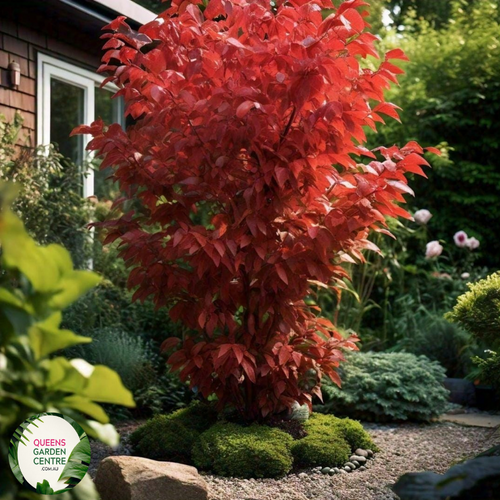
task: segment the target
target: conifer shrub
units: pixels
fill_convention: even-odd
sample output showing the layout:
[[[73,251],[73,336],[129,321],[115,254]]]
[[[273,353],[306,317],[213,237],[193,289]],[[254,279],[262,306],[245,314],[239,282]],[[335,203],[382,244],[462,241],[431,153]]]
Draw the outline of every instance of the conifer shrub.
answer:
[[[500,345],[500,272],[491,275],[484,279],[474,283],[469,284],[469,291],[462,295],[457,299],[457,303],[451,312],[446,315],[447,319],[458,324],[474,335],[477,339],[485,341],[491,346]]]
[[[436,362],[431,362],[427,357],[404,353],[359,353],[350,356],[343,369],[343,382],[342,390],[330,383],[325,383],[322,388],[325,405],[316,405],[315,410],[324,413],[332,413],[366,421],[429,421],[444,412],[448,398],[448,392],[443,385],[445,374],[444,368]],[[348,432],[354,432],[350,428]]]

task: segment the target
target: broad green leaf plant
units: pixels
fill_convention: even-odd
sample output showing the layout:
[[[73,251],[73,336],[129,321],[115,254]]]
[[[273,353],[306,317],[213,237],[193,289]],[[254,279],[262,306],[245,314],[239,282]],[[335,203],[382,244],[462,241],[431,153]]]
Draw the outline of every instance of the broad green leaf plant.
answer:
[[[94,366],[81,359],[68,360],[60,351],[70,346],[91,342],[90,338],[79,336],[68,330],[61,329],[62,311],[99,282],[100,278],[92,272],[74,270],[69,253],[59,245],[39,246],[27,233],[22,223],[8,207],[14,198],[12,185],[0,184],[0,500],[39,499],[45,488],[41,484],[38,493],[20,485],[9,467],[9,441],[16,431],[21,436],[25,430],[19,425],[34,415],[46,412],[56,412],[70,417],[82,427],[86,434],[112,446],[118,444],[118,435],[99,402],[135,407],[132,395],[123,385],[117,373],[105,366]],[[85,500],[98,498],[90,478],[86,477],[75,489],[60,496],[61,500],[75,498]]]

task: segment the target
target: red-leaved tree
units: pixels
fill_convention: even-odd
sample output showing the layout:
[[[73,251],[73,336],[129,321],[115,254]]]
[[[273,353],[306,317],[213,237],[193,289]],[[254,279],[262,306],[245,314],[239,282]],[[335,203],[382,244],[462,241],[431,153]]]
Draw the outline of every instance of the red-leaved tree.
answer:
[[[344,339],[317,308],[307,306],[304,300],[317,286],[338,290],[346,275],[342,263],[363,261],[363,249],[378,250],[368,239],[370,231],[385,231],[385,217],[410,217],[397,203],[404,202],[403,193],[411,193],[404,174],[410,172],[422,175],[423,151],[418,144],[378,149],[378,157],[363,146],[365,125],[374,129],[382,114],[397,118],[396,106],[384,101],[384,92],[401,72],[390,60],[406,58],[400,49],[389,51],[375,72],[361,63],[369,55],[377,57],[376,37],[367,32],[365,1],[348,0],[323,20],[322,9],[333,8],[331,0],[277,0],[273,6],[268,0],[211,0],[203,10],[196,0],[174,0],[171,8],[135,33],[121,16],[109,25],[101,72],[108,72],[136,123],[125,131],[117,124],[108,127],[100,120],[74,131],[94,136],[88,147],[103,158],[101,168],[111,167],[125,197],[116,203],[133,200],[134,210],[105,224],[108,242],[121,240],[121,255],[132,268],[128,286],[137,288],[135,299],[153,298],[158,306],[171,306],[170,316],[197,331],[183,340],[168,338],[162,348],[173,351],[167,362],[206,397],[214,393],[221,405],[233,405],[249,419],[257,419],[288,409],[294,401],[310,404],[313,394],[320,396],[320,381],[324,374],[340,384],[336,369],[343,359],[341,349],[355,350],[356,337]],[[209,224],[200,225],[199,211],[209,215]],[[361,155],[373,159],[369,164],[360,163]]]

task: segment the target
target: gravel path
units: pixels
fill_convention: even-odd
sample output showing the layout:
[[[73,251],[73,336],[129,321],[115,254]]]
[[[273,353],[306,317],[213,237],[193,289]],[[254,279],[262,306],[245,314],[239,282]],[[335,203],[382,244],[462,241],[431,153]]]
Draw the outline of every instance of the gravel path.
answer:
[[[399,476],[407,472],[435,471],[442,474],[453,464],[461,459],[468,458],[496,444],[500,444],[500,438],[494,437],[492,429],[459,426],[451,423],[437,423],[430,425],[405,424],[401,425],[365,425],[381,450],[373,460],[368,460],[368,470],[332,476],[313,473],[303,474],[292,474],[280,480],[247,480],[222,478],[209,475],[203,475],[209,484],[210,500],[391,500],[399,498],[389,489]],[[100,443],[92,442],[92,462],[89,472],[94,477],[99,461],[111,454],[127,454],[126,444],[114,452]],[[124,437],[138,424],[119,426],[120,434]]]
[[[248,480],[228,479],[211,476],[205,476],[210,488],[210,500],[391,500],[399,498],[389,489],[399,476],[407,472],[435,471],[442,474],[455,462],[472,456],[498,443],[499,439],[493,440],[492,429],[464,427],[458,425],[438,423],[430,425],[365,426],[382,451],[369,461],[368,470],[333,476],[318,474],[310,474],[300,477],[294,474],[280,480]]]

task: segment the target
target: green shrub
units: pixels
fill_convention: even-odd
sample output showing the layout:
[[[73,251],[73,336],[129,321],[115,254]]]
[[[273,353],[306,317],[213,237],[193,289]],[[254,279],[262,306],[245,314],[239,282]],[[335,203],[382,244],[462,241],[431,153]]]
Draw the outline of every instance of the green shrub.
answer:
[[[315,407],[316,411],[343,415],[362,420],[383,421],[401,421],[405,420],[428,421],[440,415],[447,405],[448,392],[443,386],[445,371],[438,363],[432,362],[423,356],[418,357],[412,354],[402,353],[356,353],[349,356],[347,362],[343,365],[342,376],[343,383],[341,389],[331,383],[326,383],[322,388],[325,404]]]
[[[194,397],[194,392],[190,389],[188,384],[180,380],[177,374],[168,373],[158,376],[154,383],[139,388],[135,394],[136,405],[145,416],[167,414],[171,412],[187,406],[191,403]]]
[[[63,318],[65,327],[70,328],[80,333],[84,333],[103,328],[115,328],[135,334],[139,334],[147,340],[155,343],[158,347],[168,336],[181,336],[184,331],[182,327],[172,322],[167,308],[161,308],[157,310],[151,301],[139,302],[132,302],[132,293],[125,289],[115,285],[109,281],[103,281],[100,285],[85,295],[66,311]]]
[[[479,339],[483,340],[492,346],[500,345],[500,272],[491,275],[484,279],[473,284],[469,284],[469,291],[459,297],[453,311],[446,315],[447,319],[460,325]]]
[[[123,363],[128,355],[138,362],[139,366],[144,365],[141,360],[147,361],[144,370],[139,370],[142,374],[136,381],[133,377],[129,379],[132,384],[137,405],[134,416],[145,417],[155,414],[165,414],[189,404],[195,394],[174,374],[166,374],[167,368],[160,354],[160,343],[170,336],[181,336],[183,330],[171,321],[167,309],[163,308],[156,311],[153,303],[147,301],[143,303],[132,303],[132,293],[115,285],[109,281],[103,281],[100,285],[82,297],[64,313],[63,322],[64,327],[89,336],[97,335],[106,344],[110,343],[99,332],[119,331],[121,354],[114,349],[106,350],[101,354],[94,352],[88,354],[106,357],[111,366],[121,366],[126,374],[132,375],[135,370]],[[150,368],[154,369],[153,380],[149,380]]]
[[[249,427],[245,427],[230,423],[219,423],[202,434],[193,447],[193,457],[194,465],[201,469],[210,470],[219,476],[246,478],[274,478],[283,476],[291,470],[293,462],[291,451],[293,440],[291,436],[278,429],[255,424]]]
[[[188,464],[192,463],[191,454],[193,445],[198,439],[201,433],[207,430],[216,422],[217,414],[213,406],[204,403],[196,402],[188,407],[179,410],[169,415],[158,415],[139,428],[131,435],[130,440],[135,454],[152,459],[174,461]]]
[[[176,411],[170,415],[170,418],[182,422],[190,431],[201,433],[207,430],[216,423],[218,415],[216,408],[213,404],[196,401],[189,406]]]
[[[471,370],[471,358],[477,348],[475,341],[470,334],[458,325],[450,323],[444,317],[429,313],[414,315],[415,329],[412,335],[408,335],[396,345],[396,350],[408,352],[418,356],[423,355],[427,357],[432,361],[437,361],[445,368],[448,377],[462,378]]]
[[[479,379],[482,384],[492,385],[500,395],[500,354],[494,351],[488,350],[484,352],[488,355],[484,359],[477,356],[473,358],[473,362],[477,367],[474,374]]]
[[[92,206],[87,199],[83,198],[83,177],[80,167],[63,157],[54,147],[26,148],[16,149],[12,146],[16,144],[23,120],[18,114],[12,123],[6,123],[0,115],[0,179],[13,181],[18,188],[19,194],[13,205],[14,211],[19,214],[28,233],[40,244],[47,245],[55,242],[66,248],[71,254],[75,267],[80,268],[87,268],[89,259],[92,258],[93,246],[87,226],[92,218]]]
[[[400,115],[404,127],[392,120],[379,130],[381,135],[369,134],[369,144],[401,144],[417,137],[422,145],[436,145],[447,142],[452,149],[447,156],[426,155],[433,168],[426,171],[429,179],[414,179],[412,184],[419,206],[427,208],[435,215],[432,225],[432,239],[449,241],[456,231],[463,230],[481,240],[481,252],[484,264],[497,267],[500,250],[500,239],[494,229],[500,217],[498,161],[500,122],[497,118],[500,110],[500,53],[496,45],[500,36],[499,7],[498,1],[474,0],[461,1],[437,0],[397,0],[390,3],[405,4],[418,12],[422,5],[452,6],[450,22],[443,26],[435,27],[420,19],[414,18],[398,33],[397,42],[409,57],[410,63],[403,66],[407,73],[401,80],[401,86],[395,86],[387,95],[389,102],[397,102],[403,110]],[[392,47],[396,39],[391,31],[386,40]],[[485,53],[488,57],[477,57]]]

